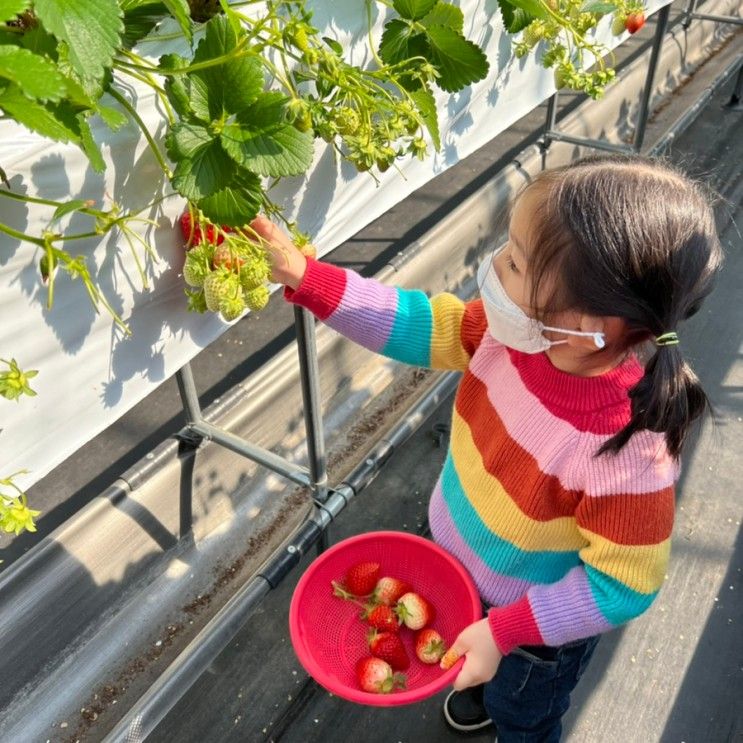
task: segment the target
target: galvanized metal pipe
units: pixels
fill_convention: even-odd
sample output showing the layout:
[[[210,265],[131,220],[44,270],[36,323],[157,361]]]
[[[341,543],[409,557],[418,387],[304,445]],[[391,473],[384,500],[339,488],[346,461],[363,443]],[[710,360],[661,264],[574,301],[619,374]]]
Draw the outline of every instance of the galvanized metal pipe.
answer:
[[[559,131],[551,130],[544,133],[544,138],[546,142],[553,141],[561,142],[613,152],[629,153],[633,152],[632,146],[616,144],[597,139],[579,137],[566,134]]]
[[[254,444],[238,436],[216,426],[202,419],[188,424],[189,429],[203,437],[221,445],[230,450],[266,467],[300,485],[312,488],[313,482],[309,472],[306,468],[295,464],[264,448]]]
[[[728,24],[739,25],[743,25],[743,18],[732,16],[728,16],[709,14],[693,13],[689,16],[693,19],[705,20]]]
[[[310,476],[316,487],[316,497],[323,502],[327,497],[327,468],[320,402],[319,371],[316,347],[315,318],[305,309],[295,306],[294,313],[300,371],[300,380],[304,410],[303,410],[307,440],[307,447]]]
[[[664,38],[667,30],[670,13],[670,3],[661,8],[657,17],[657,24],[652,47],[648,72],[646,77],[638,120],[633,145],[634,150],[639,153],[642,149],[647,125],[655,75]]]

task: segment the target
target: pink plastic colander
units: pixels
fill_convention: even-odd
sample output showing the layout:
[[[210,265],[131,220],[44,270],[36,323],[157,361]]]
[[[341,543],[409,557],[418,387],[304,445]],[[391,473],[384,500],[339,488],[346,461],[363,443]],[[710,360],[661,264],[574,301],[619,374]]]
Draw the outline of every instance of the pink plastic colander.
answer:
[[[329,548],[310,565],[297,584],[290,607],[289,620],[291,641],[302,666],[323,687],[334,694],[352,702],[377,706],[402,705],[420,701],[437,693],[451,684],[461,668],[462,659],[446,672],[437,665],[425,665],[417,659],[414,648],[415,632],[402,626],[400,633],[411,662],[405,673],[407,678],[406,689],[384,694],[366,693],[359,686],[354,667],[360,658],[370,655],[366,637],[369,627],[359,616],[361,610],[355,603],[333,596],[332,581],[341,581],[350,567],[359,562],[373,561],[380,563],[380,577],[389,575],[404,580],[434,606],[436,614],[431,626],[440,633],[449,646],[463,628],[482,617],[481,602],[471,577],[456,559],[431,541],[405,532],[379,531],[351,537]]]

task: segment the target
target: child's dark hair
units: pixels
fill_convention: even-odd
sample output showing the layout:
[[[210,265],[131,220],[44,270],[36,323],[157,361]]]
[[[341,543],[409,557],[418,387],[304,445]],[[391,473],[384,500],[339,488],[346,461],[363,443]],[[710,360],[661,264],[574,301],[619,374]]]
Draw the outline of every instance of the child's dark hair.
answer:
[[[665,163],[637,156],[590,157],[541,174],[525,189],[546,188],[533,221],[532,244],[539,246],[529,263],[532,280],[532,303],[535,307],[540,284],[551,277],[561,277],[545,313],[570,308],[596,316],[621,317],[628,328],[622,339],[602,352],[618,354],[640,343],[676,331],[679,323],[696,313],[711,289],[723,257],[711,203],[702,187]],[[678,457],[694,422],[710,405],[696,375],[685,361],[678,345],[658,345],[646,364],[644,377],[631,390],[631,421],[600,448],[599,453],[619,451],[635,432],[646,429],[664,433],[670,455]]]

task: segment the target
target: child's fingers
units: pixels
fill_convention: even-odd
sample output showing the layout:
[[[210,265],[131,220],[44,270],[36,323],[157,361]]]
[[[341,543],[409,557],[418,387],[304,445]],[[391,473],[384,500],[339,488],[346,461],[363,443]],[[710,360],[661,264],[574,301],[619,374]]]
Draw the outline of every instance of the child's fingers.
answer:
[[[466,654],[464,663],[460,672],[455,679],[453,683],[453,688],[458,691],[482,683],[481,675],[476,667],[477,665],[474,655]]]
[[[288,236],[275,224],[263,216],[257,216],[250,224],[251,229],[260,237],[273,246],[280,248],[296,248]]]

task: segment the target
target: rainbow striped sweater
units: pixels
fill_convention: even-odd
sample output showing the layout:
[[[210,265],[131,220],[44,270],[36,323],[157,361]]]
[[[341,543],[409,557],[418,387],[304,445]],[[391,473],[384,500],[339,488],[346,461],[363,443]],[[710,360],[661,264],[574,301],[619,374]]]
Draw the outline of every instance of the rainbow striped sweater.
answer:
[[[470,572],[484,601],[491,605],[488,616],[496,643],[504,655],[518,645],[559,645],[603,632],[634,618],[648,608],[663,583],[669,555],[678,464],[668,455],[661,435],[645,431],[636,434],[618,454],[594,455],[602,443],[626,424],[630,414],[628,391],[644,373],[634,357],[604,375],[583,378],[556,370],[545,354],[525,354],[506,347],[489,336],[480,299],[466,304],[448,292],[429,298],[421,291],[396,288],[331,265],[311,260],[298,290],[286,289],[286,299],[305,307],[331,327],[365,347],[403,362],[429,368],[460,370],[464,373],[455,398],[449,452],[429,504],[429,521],[434,540],[458,558]]]

